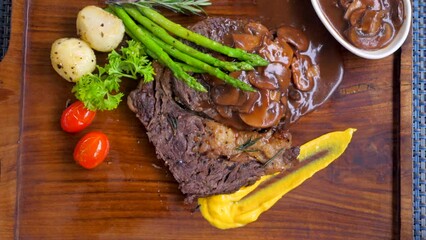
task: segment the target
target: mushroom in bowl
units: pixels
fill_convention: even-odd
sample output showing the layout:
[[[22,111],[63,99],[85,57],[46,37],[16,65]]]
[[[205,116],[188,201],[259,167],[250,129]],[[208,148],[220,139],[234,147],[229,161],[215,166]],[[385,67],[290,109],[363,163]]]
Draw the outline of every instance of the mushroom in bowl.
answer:
[[[335,1],[317,0],[312,0],[312,4],[318,16],[327,29],[340,44],[353,53],[361,57],[369,59],[378,59],[386,57],[392,54],[402,46],[406,39],[410,30],[412,10],[410,0],[339,0]]]

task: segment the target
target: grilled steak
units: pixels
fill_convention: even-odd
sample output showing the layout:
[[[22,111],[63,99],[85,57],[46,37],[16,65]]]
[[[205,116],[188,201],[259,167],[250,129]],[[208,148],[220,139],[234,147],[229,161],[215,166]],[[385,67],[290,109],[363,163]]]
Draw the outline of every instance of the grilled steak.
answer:
[[[270,168],[279,166],[283,168],[289,167],[298,154],[298,148],[291,148],[291,135],[286,132],[273,132],[259,133],[255,131],[240,131],[227,127],[208,118],[200,116],[181,106],[174,99],[171,71],[155,64],[156,74],[155,81],[148,84],[140,84],[140,87],[129,95],[128,104],[146,128],[148,137],[155,147],[158,158],[163,160],[178,183],[180,189],[187,197],[186,201],[191,202],[197,198],[217,194],[234,192],[243,186],[250,185],[267,172]],[[268,159],[274,160],[266,165]]]
[[[158,158],[162,159],[178,183],[180,189],[188,202],[192,202],[197,198],[217,194],[234,192],[243,186],[252,184],[263,175],[273,172],[283,171],[294,165],[300,148],[291,146],[291,135],[283,122],[290,121],[286,117],[289,113],[287,99],[292,97],[290,91],[298,91],[290,81],[290,67],[297,68],[291,62],[305,66],[311,66],[299,54],[296,48],[291,48],[285,43],[286,49],[280,49],[274,35],[266,30],[265,35],[239,46],[253,52],[259,52],[267,46],[273,46],[274,55],[264,52],[275,72],[264,67],[256,69],[254,78],[259,78],[252,82],[245,78],[253,72],[230,73],[244,81],[249,82],[260,90],[255,94],[230,89],[218,80],[203,74],[193,75],[209,89],[209,93],[198,93],[173,77],[171,71],[157,63],[154,64],[156,74],[154,82],[146,84],[141,83],[128,97],[128,104],[146,128],[149,139],[154,145]],[[221,18],[210,18],[195,25],[193,30],[225,44],[232,45],[249,32],[263,31],[261,25],[252,24],[247,21]],[[317,69],[304,69],[312,76],[316,74]],[[240,33],[246,31],[245,35],[231,35],[235,32]],[[269,106],[278,106],[269,112]],[[258,111],[262,115],[249,115]],[[258,45],[251,44],[254,40]],[[280,71],[276,72],[277,67]]]

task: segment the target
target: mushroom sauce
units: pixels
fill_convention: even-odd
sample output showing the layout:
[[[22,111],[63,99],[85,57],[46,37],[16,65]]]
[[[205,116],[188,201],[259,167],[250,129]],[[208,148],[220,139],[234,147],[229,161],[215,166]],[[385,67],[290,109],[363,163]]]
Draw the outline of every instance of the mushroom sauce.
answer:
[[[387,46],[398,32],[404,20],[404,5],[402,0],[319,0],[320,4],[323,11],[334,28],[352,44],[356,47],[367,50],[376,50]]]
[[[270,30],[260,23],[250,22],[245,25],[243,31],[231,34],[234,46],[248,51],[257,53],[270,62],[269,66],[259,67],[252,71],[231,72],[231,76],[249,83],[259,91],[253,92],[246,92],[223,83],[209,76],[210,81],[205,81],[212,83],[211,90],[211,99],[218,113],[217,119],[227,122],[238,128],[243,128],[247,126],[260,129],[272,127],[290,120],[291,113],[288,104],[289,100],[293,103],[304,100],[302,95],[315,89],[315,84],[319,84],[320,74],[320,68],[316,63],[313,56],[303,54],[309,50],[310,42],[302,30],[289,26],[281,26],[275,30]]]
[[[309,1],[288,1],[285,8],[280,1],[256,0],[259,18],[250,20],[242,19],[242,21],[230,19],[225,21],[217,22],[213,30],[207,30],[205,34],[217,41],[220,41],[227,45],[244,49],[249,52],[256,53],[269,60],[270,64],[264,67],[258,67],[251,71],[245,71],[231,72],[230,75],[252,85],[257,91],[247,92],[234,88],[207,74],[196,75],[198,79],[209,89],[208,93],[178,91],[179,101],[192,110],[204,114],[218,122],[230,127],[241,130],[257,130],[275,128],[286,130],[301,117],[314,110],[325,102],[337,88],[343,77],[343,60],[340,53],[341,47],[329,33],[321,23]],[[181,89],[181,82],[177,81],[177,89]],[[218,32],[220,36],[215,36],[214,32]],[[181,92],[185,92],[183,98]],[[222,56],[214,55],[219,58]]]

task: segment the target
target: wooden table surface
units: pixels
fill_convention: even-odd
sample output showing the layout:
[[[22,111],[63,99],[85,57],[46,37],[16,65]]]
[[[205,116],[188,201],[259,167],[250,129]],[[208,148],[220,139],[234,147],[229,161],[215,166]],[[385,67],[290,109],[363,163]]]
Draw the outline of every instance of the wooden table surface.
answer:
[[[90,4],[100,4],[104,1],[74,0],[13,0],[12,29],[9,50],[0,64],[0,214],[0,239],[383,239],[412,239],[412,226],[411,93],[412,43],[410,37],[397,53],[382,60],[367,60],[357,57],[342,49],[345,71],[343,82],[327,103],[295,124],[293,128],[294,142],[300,144],[327,132],[354,127],[358,129],[346,153],[334,163],[301,186],[288,194],[256,222],[245,227],[226,231],[216,229],[203,219],[198,211],[193,212],[186,206],[174,180],[155,155],[142,126],[124,103],[116,111],[99,113],[91,129],[100,129],[110,136],[112,149],[107,161],[94,171],[87,171],[73,163],[71,153],[81,134],[72,135],[61,132],[58,120],[67,100],[72,99],[71,85],[60,79],[50,66],[49,53],[51,43],[57,38],[75,35],[75,16],[81,8]],[[209,15],[256,16],[259,5],[250,0],[237,1],[215,0],[212,7],[206,8]],[[175,21],[186,24],[202,19],[170,15]],[[137,85],[135,81],[124,86],[127,93]]]

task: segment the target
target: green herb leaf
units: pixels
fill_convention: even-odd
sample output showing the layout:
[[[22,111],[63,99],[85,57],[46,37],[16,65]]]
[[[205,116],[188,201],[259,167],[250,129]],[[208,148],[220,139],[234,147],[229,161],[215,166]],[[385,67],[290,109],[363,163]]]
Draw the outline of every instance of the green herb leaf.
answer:
[[[211,5],[210,0],[107,0],[106,3],[109,4],[132,4],[149,7],[163,7],[172,10],[172,11],[187,14],[199,14],[204,13],[203,7]]]
[[[125,77],[133,79],[137,79],[139,75],[144,78],[144,82],[148,82],[154,80],[154,70],[145,52],[143,45],[136,41],[132,40],[127,42],[129,46],[120,48],[121,54],[114,50],[108,54],[108,63],[103,67],[97,65],[97,74],[90,73],[81,77],[72,90],[77,99],[81,100],[85,105],[85,107],[91,110],[112,110],[118,107],[124,94],[119,92],[121,78]]]
[[[77,99],[81,100],[85,105],[85,107],[91,110],[113,110],[118,106],[121,101],[121,99],[124,94],[120,93],[113,94],[113,92],[118,92],[121,80],[113,75],[110,75],[103,80],[103,74],[85,74],[76,84],[71,91],[75,93]],[[103,71],[100,69],[100,73]]]
[[[236,150],[243,151],[248,151],[248,148],[255,144],[255,143],[261,139],[261,137],[260,137],[253,139],[251,138],[244,143],[237,147]]]
[[[268,160],[264,163],[264,166],[266,166],[272,162],[286,150],[286,148],[282,147],[284,148],[281,148],[278,152],[273,155],[275,156],[273,156]]]

